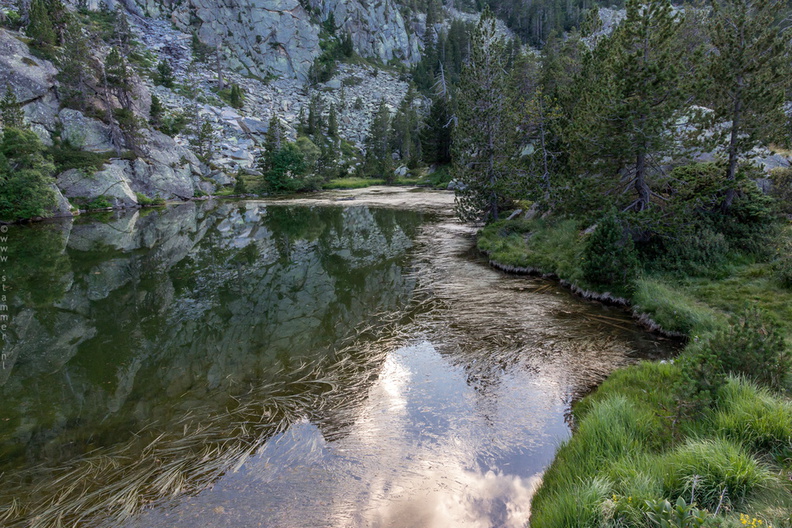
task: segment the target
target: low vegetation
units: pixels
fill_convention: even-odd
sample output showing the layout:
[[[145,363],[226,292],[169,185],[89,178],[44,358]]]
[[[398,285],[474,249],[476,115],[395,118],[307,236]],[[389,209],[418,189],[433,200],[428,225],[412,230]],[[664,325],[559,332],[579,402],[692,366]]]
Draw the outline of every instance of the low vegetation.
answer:
[[[499,263],[556,275],[589,290],[624,295],[637,311],[647,314],[664,329],[689,336],[685,350],[672,362],[641,364],[615,372],[597,391],[573,406],[576,428],[573,437],[561,447],[534,499],[531,527],[596,527],[792,526],[792,403],[789,398],[792,383],[792,295],[784,271],[792,229],[773,215],[777,210],[761,196],[746,193],[741,208],[754,211],[749,220],[739,212],[724,220],[719,213],[697,219],[711,230],[695,247],[666,251],[668,238],[686,237],[686,231],[648,231],[636,241],[625,241],[637,223],[629,214],[606,213],[592,227],[587,216],[553,215],[543,219],[518,219],[490,223],[479,234],[478,247]],[[720,247],[716,253],[704,250],[707,237]]]

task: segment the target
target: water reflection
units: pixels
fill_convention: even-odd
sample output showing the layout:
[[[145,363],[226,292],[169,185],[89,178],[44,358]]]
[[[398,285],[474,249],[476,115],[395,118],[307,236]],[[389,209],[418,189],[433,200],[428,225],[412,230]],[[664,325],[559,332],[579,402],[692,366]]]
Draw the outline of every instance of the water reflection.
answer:
[[[669,348],[638,331],[624,314],[578,301],[546,282],[501,275],[470,255],[473,230],[446,218],[418,212],[368,207],[318,207],[254,203],[190,204],[150,213],[12,230],[17,244],[8,273],[14,288],[10,334],[3,347],[8,363],[0,376],[4,405],[0,423],[1,504],[7,504],[4,523],[11,526],[141,526],[523,526],[528,517],[530,496],[559,441],[570,433],[565,418],[570,402],[615,368],[640,357],[666,353]]]
[[[364,322],[378,327],[379,314],[395,312],[409,303],[414,282],[404,271],[406,253],[423,218],[419,213],[364,208],[300,208],[227,204],[212,206],[189,204],[143,215],[139,213],[92,222],[17,228],[9,233],[12,267],[6,271],[12,288],[10,326],[2,351],[4,359],[0,388],[4,403],[0,425],[0,470],[6,472],[0,494],[16,508],[7,517],[23,519],[63,490],[62,483],[76,484],[69,497],[97,492],[88,481],[99,476],[102,485],[109,485],[102,456],[125,457],[136,469],[138,482],[126,482],[130,468],[119,467],[113,478],[124,481],[71,508],[76,516],[115,493],[130,509],[159,495],[147,493],[155,466],[150,456],[170,448],[171,472],[159,491],[198,489],[186,476],[194,456],[213,456],[228,461],[251,447],[239,443],[258,442],[306,404],[305,400],[261,402],[257,397],[309,392],[308,401],[325,390],[319,366],[332,363],[340,374],[338,353]],[[43,486],[40,506],[25,504],[25,487],[33,481]],[[216,471],[193,470],[193,479],[205,484],[224,468],[219,464]],[[178,448],[172,445],[176,438],[191,439]],[[62,512],[51,510],[53,520]]]

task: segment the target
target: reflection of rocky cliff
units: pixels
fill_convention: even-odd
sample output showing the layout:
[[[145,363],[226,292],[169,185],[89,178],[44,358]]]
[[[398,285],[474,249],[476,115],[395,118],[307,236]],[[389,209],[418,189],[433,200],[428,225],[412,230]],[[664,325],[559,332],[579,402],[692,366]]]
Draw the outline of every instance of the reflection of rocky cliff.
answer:
[[[155,420],[164,422],[194,406],[224,406],[227,394],[246,393],[246,387],[267,378],[267,371],[313,361],[326,355],[356,327],[380,312],[397,309],[409,300],[412,284],[402,269],[402,258],[420,221],[418,214],[362,208],[285,208],[252,203],[203,206],[192,203],[147,214],[136,213],[102,222],[76,223],[70,227],[39,226],[25,230],[27,254],[20,248],[9,280],[16,286],[12,305],[11,330],[3,347],[7,368],[0,372],[0,389],[4,402],[0,449],[3,459],[15,464],[16,456],[56,458],[93,447],[92,442],[114,434],[121,438]],[[51,279],[44,292],[38,289],[36,261],[46,263]]]

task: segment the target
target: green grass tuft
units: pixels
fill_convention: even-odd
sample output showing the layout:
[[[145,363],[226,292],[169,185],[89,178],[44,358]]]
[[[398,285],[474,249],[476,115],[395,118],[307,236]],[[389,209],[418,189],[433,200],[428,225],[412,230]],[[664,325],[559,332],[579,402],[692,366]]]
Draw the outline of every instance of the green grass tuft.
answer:
[[[776,479],[769,468],[759,462],[749,454],[738,444],[730,440],[715,437],[701,440],[691,439],[658,461],[665,467],[664,488],[667,496],[674,497],[684,496],[693,498],[699,505],[712,511],[716,509],[721,500],[721,496],[725,488],[724,503],[738,508],[744,507],[749,499],[760,491],[771,486]]]
[[[721,392],[718,411],[713,420],[713,428],[723,436],[737,442],[756,453],[769,453],[779,462],[792,460],[792,402],[781,400],[773,395],[768,389],[758,387],[753,383],[741,378],[731,378]]]

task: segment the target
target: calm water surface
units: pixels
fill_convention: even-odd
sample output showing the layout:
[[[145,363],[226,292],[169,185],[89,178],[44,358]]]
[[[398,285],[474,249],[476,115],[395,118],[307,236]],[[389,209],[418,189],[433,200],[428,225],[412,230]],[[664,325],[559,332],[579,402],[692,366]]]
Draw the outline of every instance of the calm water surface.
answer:
[[[582,302],[547,281],[505,275],[491,269],[472,251],[474,228],[457,223],[450,214],[453,198],[447,194],[365,190],[349,201],[333,197],[282,202],[193,203],[154,210],[10,229],[6,269],[9,320],[0,372],[0,524],[7,526],[242,527],[525,526],[530,513],[530,497],[559,443],[569,436],[569,404],[618,367],[642,358],[667,356],[672,346],[643,333],[620,311]]]

